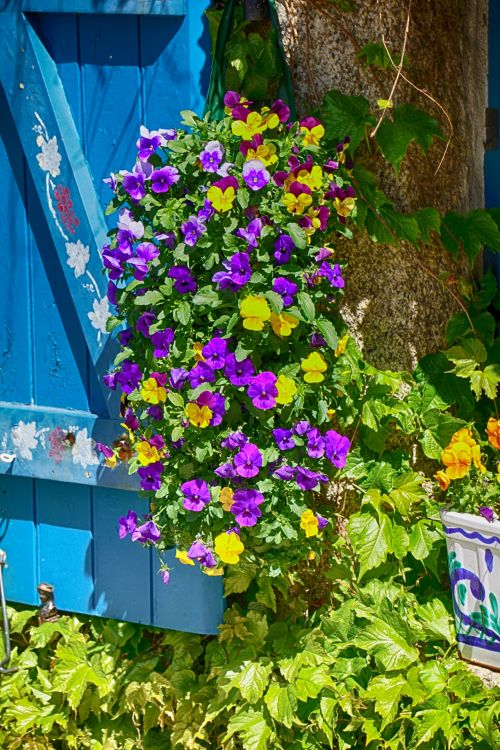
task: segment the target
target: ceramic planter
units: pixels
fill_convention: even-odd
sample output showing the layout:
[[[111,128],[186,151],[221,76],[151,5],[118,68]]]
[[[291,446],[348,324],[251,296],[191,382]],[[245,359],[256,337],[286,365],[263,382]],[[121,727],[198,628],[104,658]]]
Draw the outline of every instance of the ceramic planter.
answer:
[[[500,624],[499,613],[500,591],[500,521],[489,522],[479,516],[446,510],[442,510],[441,515],[447,542],[449,570],[455,616],[456,629],[459,652],[463,658],[472,662],[500,670]]]

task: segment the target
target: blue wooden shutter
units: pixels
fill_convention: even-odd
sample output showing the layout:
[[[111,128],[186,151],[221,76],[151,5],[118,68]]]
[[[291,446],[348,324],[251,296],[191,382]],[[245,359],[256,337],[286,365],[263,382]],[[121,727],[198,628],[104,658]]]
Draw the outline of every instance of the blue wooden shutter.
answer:
[[[221,581],[175,563],[172,551],[165,556],[175,569],[168,588],[160,581],[156,554],[117,537],[117,519],[131,507],[141,511],[141,501],[133,492],[135,485],[123,467],[113,471],[99,465],[94,441],[111,442],[120,434],[116,398],[102,387],[102,375],[110,366],[117,346],[104,328],[109,309],[99,253],[108,231],[102,209],[112,195],[102,181],[111,171],[133,165],[139,125],[151,128],[177,126],[179,108],[202,110],[209,60],[203,21],[204,3],[166,0],[7,0],[0,15],[0,163],[2,170],[0,236],[4,261],[0,284],[0,543],[9,556],[7,591],[12,600],[30,604],[37,603],[36,584],[45,579],[56,586],[56,603],[61,609],[108,616],[195,632],[215,632],[222,613]]]

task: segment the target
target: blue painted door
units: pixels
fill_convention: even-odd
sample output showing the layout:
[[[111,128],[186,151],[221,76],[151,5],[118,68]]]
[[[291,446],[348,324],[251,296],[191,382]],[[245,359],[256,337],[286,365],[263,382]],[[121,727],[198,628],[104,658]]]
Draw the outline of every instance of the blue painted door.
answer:
[[[109,470],[100,465],[94,441],[111,442],[121,434],[117,404],[102,386],[101,376],[110,366],[116,346],[105,328],[109,309],[99,255],[107,230],[103,209],[111,194],[102,181],[111,171],[132,166],[139,127],[176,127],[179,109],[202,110],[210,63],[202,14],[206,3],[181,0],[9,0],[0,1],[0,243],[4,250],[0,286],[0,544],[10,560],[5,583],[10,600],[30,604],[37,603],[36,584],[44,580],[55,585],[57,606],[64,610],[101,615],[194,632],[214,633],[222,615],[221,581],[175,563],[172,551],[166,556],[175,571],[167,588],[160,579],[156,554],[117,537],[117,519],[131,507],[141,510],[141,503],[124,468]]]
[[[488,46],[488,107],[500,113],[500,48],[498,44],[498,34],[500,30],[500,3],[496,0],[490,0],[489,7]],[[484,170],[485,174],[485,208],[500,208],[500,144],[498,138],[496,144],[491,143],[485,152]],[[500,286],[500,255],[496,253],[486,253],[486,265],[492,267],[497,277],[497,281]]]

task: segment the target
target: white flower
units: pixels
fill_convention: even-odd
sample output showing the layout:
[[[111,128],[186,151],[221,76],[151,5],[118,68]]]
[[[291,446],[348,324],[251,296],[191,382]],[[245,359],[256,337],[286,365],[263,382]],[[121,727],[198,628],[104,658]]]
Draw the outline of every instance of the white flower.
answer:
[[[85,273],[87,263],[89,262],[90,254],[89,247],[85,245],[79,240],[76,242],[68,242],[65,244],[68,256],[67,263],[69,267],[74,269],[75,277],[77,278],[81,276]]]
[[[14,444],[18,450],[21,457],[28,460],[32,460],[33,458],[32,450],[36,449],[38,445],[38,440],[35,434],[36,432],[36,422],[25,423],[21,420],[18,425],[11,429],[11,436]]]
[[[41,152],[37,154],[37,158],[40,168],[50,173],[53,178],[57,177],[60,173],[59,165],[60,167],[61,157],[58,150],[58,145],[56,136],[54,136],[47,141],[40,133],[36,140],[37,145],[41,148]]]
[[[89,312],[88,316],[91,321],[93,327],[105,334],[108,333],[106,329],[106,323],[111,314],[109,308],[108,299],[105,295],[99,302],[96,298],[93,303],[93,312]]]
[[[87,428],[85,428],[75,433],[75,441],[72,447],[72,459],[74,464],[78,464],[85,468],[90,465],[97,465],[99,461],[92,445],[93,441],[88,435]]]

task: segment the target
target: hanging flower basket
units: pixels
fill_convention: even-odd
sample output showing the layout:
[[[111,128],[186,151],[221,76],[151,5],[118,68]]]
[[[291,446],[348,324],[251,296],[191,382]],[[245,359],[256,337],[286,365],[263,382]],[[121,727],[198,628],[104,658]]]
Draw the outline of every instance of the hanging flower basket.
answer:
[[[500,521],[489,521],[481,516],[442,509],[441,515],[447,542],[450,580],[451,584],[458,646],[461,656],[469,661],[496,669],[500,669],[500,625],[499,612],[500,590]]]

